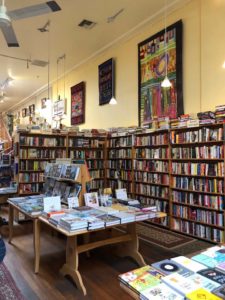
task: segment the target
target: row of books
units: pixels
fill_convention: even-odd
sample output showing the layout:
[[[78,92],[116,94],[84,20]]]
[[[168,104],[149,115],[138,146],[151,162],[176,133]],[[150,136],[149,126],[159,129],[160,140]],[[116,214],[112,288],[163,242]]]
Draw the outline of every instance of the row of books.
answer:
[[[30,181],[35,182],[35,181],[38,182],[44,182],[44,173],[20,173],[19,176],[19,182],[32,182]]]
[[[42,193],[43,191],[43,183],[19,183],[19,194],[25,194],[38,193]]]
[[[169,165],[167,161],[160,161],[154,160],[150,161],[146,160],[139,160],[135,159],[133,163],[135,171],[136,170],[151,172],[163,172],[168,173],[169,168],[168,167]]]
[[[95,139],[97,138],[93,139],[77,138],[71,138],[70,136],[69,141],[69,147],[74,147],[74,148],[78,147],[89,148],[97,148],[102,147],[104,146],[104,142],[103,140]]]
[[[119,276],[120,286],[132,294],[135,298],[139,298],[142,300],[163,300],[167,299],[180,300],[184,299],[191,300],[203,299],[208,300],[215,300],[224,299],[225,291],[225,248],[222,246],[214,246],[199,254],[192,257],[191,259],[184,256],[180,256],[164,260],[133,270],[120,275]]]
[[[222,141],[223,137],[223,128],[216,128],[212,129],[212,128],[203,127],[196,130],[192,130],[184,132],[171,131],[170,138],[172,144],[188,143],[205,142],[218,141]]]
[[[184,162],[172,162],[172,173],[175,174],[191,175],[208,176],[224,176],[224,163],[222,162],[205,163],[201,162],[202,163]]]
[[[103,160],[87,160],[86,162],[88,169],[104,169],[104,167],[105,165]]]
[[[19,165],[20,163],[19,167],[19,171],[39,171],[44,172],[45,169],[48,162],[49,161],[36,161],[20,160]]]
[[[60,158],[66,158],[66,150],[58,149],[38,149],[32,148],[30,149],[20,149],[20,153],[19,154],[21,159],[25,159],[29,158],[36,159],[34,158],[40,159],[47,158],[51,159]]]
[[[172,200],[175,202],[177,202],[190,205],[196,205],[204,207],[209,208],[220,210],[223,210],[224,208],[224,196],[216,196],[204,194],[193,193],[189,193],[178,191],[172,191]]]
[[[145,184],[140,183],[136,183],[135,186],[135,193],[138,194],[145,194],[146,196],[157,197],[168,199],[169,195],[169,189],[170,188],[161,186]]]
[[[70,156],[71,158],[80,159],[102,159],[104,158],[104,154],[103,150],[99,150],[99,148],[95,149],[97,150],[70,150]]]
[[[135,158],[150,159],[159,159],[157,158],[163,159],[167,159],[169,156],[169,149],[167,148],[156,148],[152,149],[140,148],[136,148]]]
[[[221,179],[216,179],[200,178],[180,177],[172,177],[171,182],[171,184],[173,188],[184,189],[192,191],[204,192],[207,193],[207,192],[212,193],[217,193],[222,194],[224,189],[224,181]]]
[[[108,151],[108,159],[124,158],[130,158],[131,160],[132,156],[132,149],[112,149]]]
[[[205,146],[205,145],[201,147],[180,147],[172,148],[172,158],[175,159],[187,159],[191,158],[198,159],[222,159],[224,156],[224,147],[221,145]]]
[[[135,181],[139,181],[157,184],[168,185],[169,185],[169,175],[167,174],[163,174],[151,173],[139,171],[134,171],[134,179]]]
[[[132,168],[132,160],[126,159],[122,159],[118,160],[108,160],[106,163],[106,167],[112,169],[122,169],[131,170]]]
[[[47,136],[49,137],[33,136],[20,135],[20,137],[19,142],[21,146],[27,146],[52,147],[62,147],[66,146],[66,138],[61,136],[57,137]]]
[[[168,144],[168,132],[164,133],[162,133],[154,135],[145,135],[141,136],[136,135],[135,138],[135,144],[134,144],[136,147],[141,146],[147,146],[164,145]]]
[[[110,138],[108,141],[108,146],[109,148],[124,147],[132,147],[134,144],[134,137],[131,135],[127,135],[129,136],[122,137]]]
[[[190,221],[185,220],[177,219],[174,217],[172,220],[172,229],[192,235],[196,236],[199,238],[210,240],[215,242],[222,243],[224,242],[224,231],[221,229],[214,228],[206,225],[200,224]]]
[[[173,216],[182,218],[187,219],[193,221],[201,222],[207,224],[219,226],[221,227],[224,226],[224,217],[223,213],[220,213],[215,211],[203,210],[191,207],[180,206],[178,205],[173,204],[172,211]]]

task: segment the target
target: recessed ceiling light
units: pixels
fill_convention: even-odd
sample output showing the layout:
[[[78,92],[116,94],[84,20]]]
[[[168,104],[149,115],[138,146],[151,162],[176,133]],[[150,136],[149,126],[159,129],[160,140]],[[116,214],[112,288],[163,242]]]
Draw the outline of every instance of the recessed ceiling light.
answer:
[[[83,28],[86,29],[91,29],[98,23],[88,20],[85,19],[81,21],[78,25],[78,26]]]

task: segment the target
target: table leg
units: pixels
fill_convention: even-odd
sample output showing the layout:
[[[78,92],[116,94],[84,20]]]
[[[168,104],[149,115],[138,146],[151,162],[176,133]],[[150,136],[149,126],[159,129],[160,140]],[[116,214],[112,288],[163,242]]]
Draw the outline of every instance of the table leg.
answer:
[[[11,243],[12,241],[13,234],[13,230],[14,214],[14,210],[13,206],[9,204],[9,222],[8,220],[9,224],[9,241],[7,242]]]
[[[136,223],[129,223],[131,224],[127,224],[127,234],[128,232],[131,236],[131,240],[121,245],[120,246],[117,253],[121,256],[127,256],[131,257],[137,262],[139,266],[145,266],[146,264],[142,256],[139,251],[139,242],[138,237],[136,231]]]
[[[33,237],[34,247],[35,263],[34,265],[35,269],[35,273],[37,273],[39,272],[40,258],[40,222],[37,217],[36,219],[33,220],[33,232],[34,236]]]
[[[78,289],[84,292],[83,293],[85,296],[86,294],[86,289],[83,283],[82,278],[79,271],[78,272],[79,259],[79,255],[77,249],[77,236],[69,236],[71,237],[67,237],[66,254],[66,263],[65,263],[60,271],[61,272],[63,276],[69,275],[74,281],[75,282]]]

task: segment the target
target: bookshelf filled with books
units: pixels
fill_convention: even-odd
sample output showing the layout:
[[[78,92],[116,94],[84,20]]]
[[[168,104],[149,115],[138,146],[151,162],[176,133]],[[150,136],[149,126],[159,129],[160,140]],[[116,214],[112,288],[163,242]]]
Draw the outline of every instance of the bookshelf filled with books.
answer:
[[[114,191],[119,188],[126,188],[128,197],[138,200],[144,205],[154,205],[159,210],[167,213],[167,217],[161,220],[160,224],[173,230],[214,242],[224,242],[224,194],[224,133],[223,124],[214,124],[210,125],[202,125],[198,127],[170,129],[140,132],[112,133],[107,136],[92,136],[77,134],[42,134],[20,133],[17,139],[17,152],[16,159],[18,172],[19,194],[39,193],[43,190],[44,173],[45,165],[59,157],[86,161],[91,179],[91,191],[97,191],[103,188],[110,188]]]
[[[72,135],[68,135],[68,152],[69,158],[76,160],[82,159],[86,161],[89,172],[92,179],[90,182],[90,190],[94,191],[95,190],[103,189],[105,186],[105,156],[106,136],[88,136]]]
[[[56,158],[64,158],[67,156],[66,147],[66,135],[58,134],[51,134],[31,133],[25,132],[23,133],[19,133],[15,136],[14,140],[15,168],[15,178],[18,183],[18,191],[19,195],[37,194],[43,192],[44,174],[44,170],[48,162],[55,161]]]
[[[134,134],[127,134],[120,136],[109,136],[107,142],[107,146],[106,169],[106,187],[110,187],[114,190],[120,188],[126,188],[129,196],[133,194],[133,159],[134,151],[133,147],[134,141]]]
[[[224,242],[224,152],[223,129],[223,125],[218,124],[208,126],[173,130],[170,132],[171,142],[171,193],[172,209],[171,214],[172,220],[171,225],[172,229],[205,239],[217,242]]]
[[[169,202],[169,134],[168,130],[164,130],[155,132],[142,134],[137,134],[135,137],[134,150],[134,198],[138,199],[143,204],[156,206],[159,211],[166,212],[168,216],[170,207]],[[169,224],[169,217],[163,219],[157,220],[161,225],[168,226]]]

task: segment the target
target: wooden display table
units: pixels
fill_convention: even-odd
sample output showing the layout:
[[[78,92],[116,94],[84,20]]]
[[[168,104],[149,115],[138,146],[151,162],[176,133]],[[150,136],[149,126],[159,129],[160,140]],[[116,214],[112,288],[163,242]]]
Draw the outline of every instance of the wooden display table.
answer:
[[[137,262],[139,266],[144,266],[146,264],[142,256],[138,251],[139,247],[138,237],[136,231],[136,222],[128,223],[122,225],[126,225],[126,232],[116,231],[116,236],[115,233],[116,226],[121,226],[121,224],[114,226],[92,230],[82,230],[75,232],[69,232],[60,227],[57,227],[50,223],[47,218],[39,215],[32,215],[24,211],[16,205],[8,200],[9,208],[9,243],[12,243],[13,233],[14,211],[20,212],[32,220],[33,224],[34,254],[34,269],[35,273],[39,273],[40,257],[40,241],[41,223],[43,223],[60,233],[66,236],[67,240],[66,249],[66,262],[60,270],[63,276],[69,275],[73,280],[78,288],[86,295],[87,293],[80,273],[78,269],[79,263],[79,254],[103,246],[124,243],[118,252],[122,256],[130,256]],[[110,228],[110,237],[96,241],[90,242],[90,233],[92,232],[101,231],[108,232]],[[157,212],[150,218],[161,218],[166,217],[166,214]],[[83,235],[85,243],[81,245],[78,245],[77,238],[79,235]]]
[[[35,243],[36,247],[35,256],[35,273],[38,273],[39,269],[40,257],[40,226],[39,222],[46,224],[57,231],[63,234],[67,237],[66,252],[66,261],[61,270],[60,270],[63,276],[69,275],[75,283],[78,289],[82,290],[83,294],[86,295],[87,293],[80,273],[78,269],[79,263],[79,254],[99,247],[113,244],[124,243],[120,250],[119,254],[122,256],[130,256],[137,262],[139,266],[144,266],[146,264],[142,256],[138,251],[139,247],[139,243],[138,238],[136,231],[136,222],[128,223],[122,225],[126,225],[126,232],[118,236],[114,236],[113,231],[110,237],[108,238],[92,242],[89,242],[89,238],[86,239],[87,243],[78,246],[77,239],[78,235],[87,235],[93,232],[89,230],[83,230],[76,232],[71,233],[59,227],[53,225],[44,217],[40,216],[37,223],[35,225],[37,230],[34,230],[35,236]],[[167,215],[164,213],[157,213],[157,216],[153,217],[161,218]],[[101,231],[109,229],[110,227],[106,227],[108,228],[101,228],[93,231]],[[111,227],[114,228],[122,224]]]

